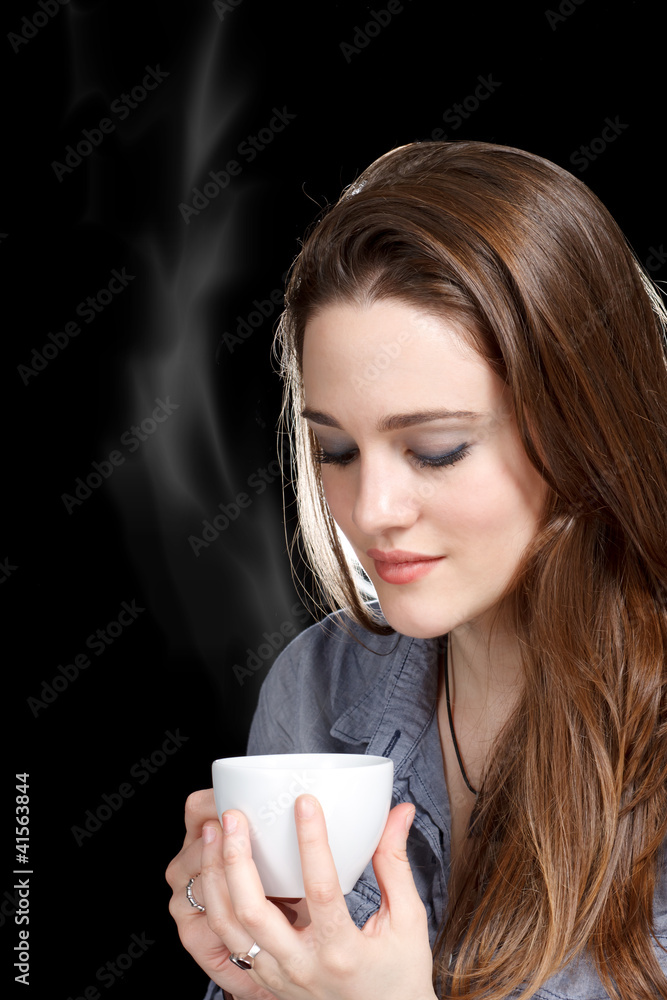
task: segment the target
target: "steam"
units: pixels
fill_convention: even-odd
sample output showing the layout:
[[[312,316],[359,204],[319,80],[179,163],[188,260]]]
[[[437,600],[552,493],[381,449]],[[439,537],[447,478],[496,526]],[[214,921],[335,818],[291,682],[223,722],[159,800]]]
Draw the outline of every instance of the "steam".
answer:
[[[230,669],[233,651],[261,643],[261,631],[294,619],[295,593],[286,562],[284,531],[280,515],[279,483],[249,496],[251,506],[232,518],[235,499],[246,487],[249,471],[234,449],[232,429],[224,425],[215,386],[215,347],[220,331],[213,328],[213,302],[219,302],[240,278],[237,247],[243,234],[244,213],[257,189],[250,167],[187,223],[179,212],[179,203],[192,202],[193,194],[225,160],[219,151],[230,134],[236,140],[236,120],[244,111],[253,88],[247,81],[225,79],[225,26],[211,13],[189,53],[181,54],[179,67],[163,67],[171,76],[118,131],[117,139],[143,154],[147,142],[160,144],[159,202],[138,233],[129,236],[139,286],[145,291],[141,320],[137,317],[132,350],[127,356],[126,385],[118,387],[127,409],[122,428],[148,423],[157,401],[166,401],[173,409],[105,486],[114,496],[147,600],[174,653],[191,653],[193,644],[220,684],[238,692],[238,683]],[[70,21],[75,79],[74,104],[90,93],[94,70],[87,63],[86,16],[73,12]],[[92,164],[88,220],[99,221],[106,193]],[[201,534],[210,523],[206,546],[195,552],[188,538]],[[222,364],[233,365],[231,354]]]

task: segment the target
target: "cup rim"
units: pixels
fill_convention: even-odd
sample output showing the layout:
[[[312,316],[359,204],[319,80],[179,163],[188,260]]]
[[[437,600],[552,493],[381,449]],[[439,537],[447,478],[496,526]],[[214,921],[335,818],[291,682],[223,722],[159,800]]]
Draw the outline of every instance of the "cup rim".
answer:
[[[330,753],[284,753],[280,754],[257,754],[214,759],[212,767],[224,765],[224,769],[232,769],[262,771],[274,773],[282,769],[288,770],[297,767],[303,767],[309,770],[328,772],[379,766],[393,765],[391,758],[373,755]],[[313,758],[322,758],[322,763],[313,762]],[[334,767],[326,763],[335,759]],[[268,760],[273,762],[268,764],[259,763]]]

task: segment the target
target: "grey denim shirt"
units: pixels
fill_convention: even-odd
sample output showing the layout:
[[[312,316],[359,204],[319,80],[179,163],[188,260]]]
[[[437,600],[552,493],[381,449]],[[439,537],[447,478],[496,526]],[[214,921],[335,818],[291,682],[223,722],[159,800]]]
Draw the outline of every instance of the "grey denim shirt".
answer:
[[[277,657],[261,687],[247,745],[247,754],[326,752],[357,753],[390,757],[394,763],[393,806],[406,801],[417,806],[406,849],[416,886],[427,911],[431,949],[448,900],[447,887],[450,862],[450,814],[436,711],[438,684],[437,640],[399,635],[380,636],[363,629],[339,611],[301,633]],[[603,1000],[608,997],[591,960],[584,956],[554,975],[532,996],[537,1000]],[[351,918],[360,929],[381,904],[381,894],[370,862],[351,892],[345,898]],[[661,871],[654,900],[655,950],[662,970],[667,967],[667,929],[667,853],[663,850]],[[205,1000],[222,1000],[222,991],[211,982]]]

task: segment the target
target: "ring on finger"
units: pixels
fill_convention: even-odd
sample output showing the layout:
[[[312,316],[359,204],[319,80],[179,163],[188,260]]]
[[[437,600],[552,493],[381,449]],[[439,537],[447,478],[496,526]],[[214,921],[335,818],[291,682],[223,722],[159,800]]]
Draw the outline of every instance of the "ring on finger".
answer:
[[[201,912],[205,912],[205,907],[198,902],[195,898],[192,891],[192,887],[196,879],[200,873],[192,877],[191,877],[186,887],[186,895],[189,902],[192,907],[195,908]]]
[[[247,971],[253,968],[255,957],[261,949],[254,941],[248,953],[242,954],[231,953],[228,959],[239,968]]]

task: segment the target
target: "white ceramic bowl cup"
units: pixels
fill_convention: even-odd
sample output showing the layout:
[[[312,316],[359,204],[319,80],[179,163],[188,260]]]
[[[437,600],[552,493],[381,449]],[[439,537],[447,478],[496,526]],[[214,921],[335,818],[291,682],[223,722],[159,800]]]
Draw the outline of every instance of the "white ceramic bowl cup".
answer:
[[[294,804],[299,795],[309,793],[317,798],[324,812],[329,843],[343,894],[350,892],[377,848],[390,811],[393,785],[393,762],[388,758],[355,754],[318,753],[261,755],[217,759],[212,765],[213,783],[218,819],[228,809],[240,810],[249,822],[252,855],[260,876],[266,896],[301,898],[305,897],[294,814]]]

